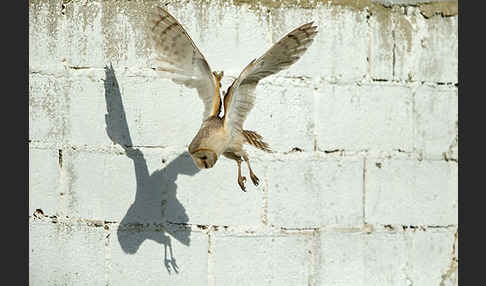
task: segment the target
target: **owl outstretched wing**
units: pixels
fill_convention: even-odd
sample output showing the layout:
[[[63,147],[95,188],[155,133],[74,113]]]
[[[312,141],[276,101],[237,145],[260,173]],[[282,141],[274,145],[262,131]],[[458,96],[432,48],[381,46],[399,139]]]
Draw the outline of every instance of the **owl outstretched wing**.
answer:
[[[287,68],[298,60],[312,43],[317,31],[317,26],[313,26],[313,21],[299,27],[290,32],[275,44],[259,58],[252,61],[245,67],[239,76],[228,89],[224,98],[224,127],[228,130],[242,130],[244,121],[254,105],[255,99],[255,90],[259,81],[264,78]]]
[[[182,84],[187,87],[196,88],[199,96],[204,104],[203,121],[211,116],[218,115],[221,107],[221,99],[219,93],[220,84],[215,74],[212,73],[209,65],[204,57],[186,31],[182,26],[172,15],[162,8],[157,7],[150,16],[150,26],[153,43],[153,47],[157,55],[157,70],[173,80],[175,83]]]

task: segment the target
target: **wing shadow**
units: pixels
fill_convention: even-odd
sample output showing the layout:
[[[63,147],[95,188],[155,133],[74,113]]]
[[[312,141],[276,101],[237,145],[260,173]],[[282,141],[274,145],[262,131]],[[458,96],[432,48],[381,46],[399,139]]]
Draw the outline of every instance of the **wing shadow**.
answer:
[[[169,273],[173,270],[177,273],[178,269],[171,245],[171,237],[188,246],[190,242],[190,230],[186,228],[175,227],[168,224],[168,222],[186,223],[189,219],[184,207],[178,200],[176,196],[177,186],[175,182],[179,174],[190,175],[195,175],[199,170],[193,163],[187,151],[181,154],[164,168],[155,171],[150,174],[144,155],[141,150],[133,147],[133,143],[130,135],[120,91],[113,67],[105,66],[105,79],[104,83],[107,112],[105,116],[107,134],[114,144],[118,144],[124,149],[127,157],[133,160],[136,177],[136,198],[121,221],[117,233],[119,243],[125,253],[135,254],[142,243],[147,239],[152,240],[164,245],[164,263]],[[145,229],[147,225],[151,226],[150,230]]]

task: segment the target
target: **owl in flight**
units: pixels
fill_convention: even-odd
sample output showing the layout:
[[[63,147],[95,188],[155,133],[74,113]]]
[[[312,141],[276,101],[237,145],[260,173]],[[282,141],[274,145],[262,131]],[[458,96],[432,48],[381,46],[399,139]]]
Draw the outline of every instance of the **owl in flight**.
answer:
[[[156,70],[168,75],[174,82],[196,90],[204,104],[203,121],[198,132],[190,144],[188,150],[195,164],[201,169],[208,169],[214,166],[221,155],[236,161],[238,170],[238,183],[242,190],[246,191],[245,183],[246,179],[241,173],[241,164],[244,160],[248,167],[251,180],[256,187],[260,181],[251,169],[247,153],[243,148],[243,144],[248,144],[264,151],[271,152],[269,146],[257,132],[243,129],[243,124],[248,114],[254,106],[255,100],[255,89],[260,80],[287,68],[298,60],[311,44],[317,32],[317,26],[313,26],[313,22],[302,25],[289,33],[276,43],[259,58],[250,62],[224,93],[223,101],[220,96],[221,82],[223,72],[213,72],[204,57],[181,24],[170,14],[164,9],[157,7],[150,17],[149,21],[154,48],[157,56],[157,66]],[[224,115],[220,116],[222,105],[224,109]]]

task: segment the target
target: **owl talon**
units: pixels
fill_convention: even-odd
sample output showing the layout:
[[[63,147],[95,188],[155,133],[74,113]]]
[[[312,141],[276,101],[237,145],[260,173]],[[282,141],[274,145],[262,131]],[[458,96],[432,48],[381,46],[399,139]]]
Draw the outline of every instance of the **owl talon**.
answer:
[[[258,186],[259,182],[259,178],[253,173],[251,173],[250,176],[252,181],[255,186]]]
[[[245,192],[246,192],[246,188],[244,182],[246,181],[246,177],[242,176],[238,178],[238,183],[241,189]]]

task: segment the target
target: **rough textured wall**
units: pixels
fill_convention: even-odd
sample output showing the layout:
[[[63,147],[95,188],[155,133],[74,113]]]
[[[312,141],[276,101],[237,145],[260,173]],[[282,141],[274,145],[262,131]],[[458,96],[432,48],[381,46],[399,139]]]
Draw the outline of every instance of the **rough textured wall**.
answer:
[[[286,71],[261,81],[257,89],[257,103],[244,127],[261,133],[276,152],[269,154],[248,147],[254,170],[261,180],[259,188],[247,182],[248,192],[242,192],[236,183],[237,171],[235,162],[222,158],[213,169],[198,171],[186,151],[201,122],[202,104],[194,90],[182,88],[156,76],[146,25],[147,13],[162,1],[30,1],[29,6],[29,144],[30,174],[29,185],[30,285],[457,285],[458,250],[457,219],[458,198],[457,67],[457,3],[440,1],[423,5],[417,1],[246,1],[170,1],[167,7],[184,25],[213,68],[225,72],[223,86],[227,87],[243,67],[294,27],[313,19],[320,29],[315,41],[303,58]]]

